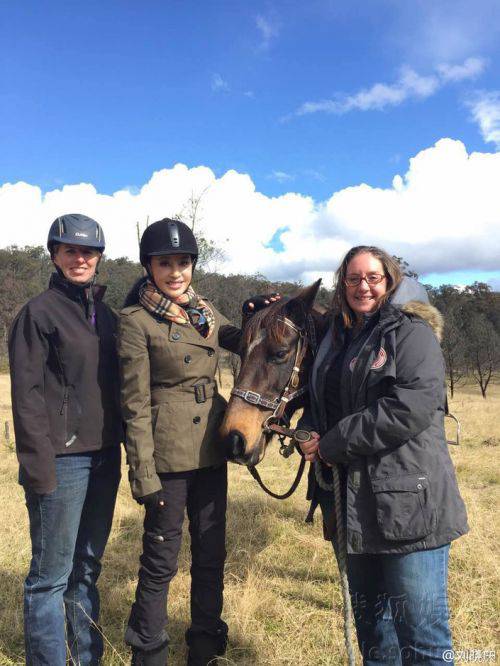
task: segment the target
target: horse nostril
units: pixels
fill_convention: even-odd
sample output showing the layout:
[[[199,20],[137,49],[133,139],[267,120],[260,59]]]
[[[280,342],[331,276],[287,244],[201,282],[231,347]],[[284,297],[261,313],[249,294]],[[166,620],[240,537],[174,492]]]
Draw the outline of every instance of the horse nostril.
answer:
[[[226,438],[226,455],[229,460],[236,460],[244,458],[245,448],[245,439],[239,432],[235,431],[231,431]]]

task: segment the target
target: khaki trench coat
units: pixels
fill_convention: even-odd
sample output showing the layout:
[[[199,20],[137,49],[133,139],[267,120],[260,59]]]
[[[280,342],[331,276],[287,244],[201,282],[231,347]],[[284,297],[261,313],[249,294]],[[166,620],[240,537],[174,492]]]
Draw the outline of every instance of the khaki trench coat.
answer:
[[[225,456],[218,434],[227,402],[219,394],[214,380],[219,357],[220,345],[237,352],[241,330],[233,326],[211,305],[215,318],[215,326],[209,338],[203,338],[192,325],[181,325],[171,321],[155,318],[138,303],[121,311],[118,347],[121,372],[121,396],[123,415],[126,426],[126,446],[132,495],[137,498],[162,489],[158,473],[184,471],[222,464]]]

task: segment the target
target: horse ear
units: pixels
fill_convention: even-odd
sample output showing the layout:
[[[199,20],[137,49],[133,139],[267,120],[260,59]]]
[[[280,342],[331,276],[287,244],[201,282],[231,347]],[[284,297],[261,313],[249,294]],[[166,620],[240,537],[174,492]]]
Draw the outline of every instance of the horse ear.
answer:
[[[285,308],[287,316],[298,325],[302,325],[308,312],[310,311],[312,307],[321,283],[321,278],[307,287],[303,288],[288,301]]]

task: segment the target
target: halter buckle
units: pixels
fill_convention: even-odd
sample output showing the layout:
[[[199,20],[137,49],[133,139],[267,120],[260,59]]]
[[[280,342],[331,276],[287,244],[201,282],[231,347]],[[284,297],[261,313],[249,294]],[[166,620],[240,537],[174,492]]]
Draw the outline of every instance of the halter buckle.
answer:
[[[302,429],[296,429],[294,432],[293,436],[293,440],[300,443],[304,443],[310,441],[312,437],[310,432]]]
[[[261,397],[260,394],[249,390],[248,389],[245,393],[244,399],[249,403],[251,404],[258,405],[260,401]]]

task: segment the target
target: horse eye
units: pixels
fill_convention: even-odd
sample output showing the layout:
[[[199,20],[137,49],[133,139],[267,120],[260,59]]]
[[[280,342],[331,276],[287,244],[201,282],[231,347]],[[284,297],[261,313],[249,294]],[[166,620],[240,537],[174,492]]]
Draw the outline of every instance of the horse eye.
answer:
[[[285,359],[289,351],[285,350],[280,350],[275,352],[272,356],[272,360],[275,361],[279,361]]]

